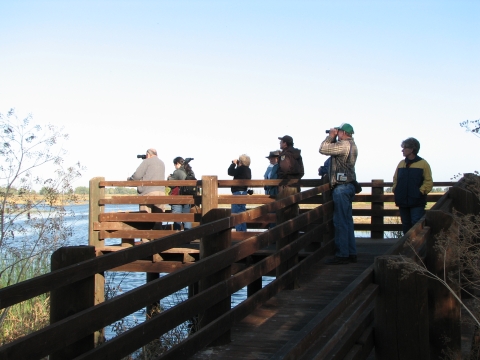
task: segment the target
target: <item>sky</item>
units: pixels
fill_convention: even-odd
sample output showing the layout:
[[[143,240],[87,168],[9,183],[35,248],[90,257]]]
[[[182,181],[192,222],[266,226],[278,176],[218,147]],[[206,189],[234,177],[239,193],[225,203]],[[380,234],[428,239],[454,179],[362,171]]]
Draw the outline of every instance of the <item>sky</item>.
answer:
[[[450,181],[455,174],[480,170],[479,159],[480,140],[459,126],[460,121],[480,119],[480,30],[478,26],[480,1],[300,1],[90,1],[2,0],[0,6],[0,113],[5,114],[13,107],[20,118],[31,114],[35,123],[61,125],[71,138],[63,146],[68,150],[65,163],[79,162],[87,168],[76,186],[87,186],[92,177],[103,177],[107,180],[124,180],[133,173],[141,161],[135,157],[151,147],[156,148],[169,173],[174,172],[173,159],[178,156],[195,158],[191,164],[199,180],[202,175],[217,175],[219,179],[232,179],[226,174],[231,161],[245,153],[251,157],[252,179],[262,179],[268,163],[267,154],[279,148],[278,136],[291,135],[295,146],[302,150],[306,179],[318,178],[317,169],[327,158],[318,151],[327,129],[345,122],[352,124],[359,153],[356,166],[357,180],[361,182],[380,179],[390,182],[398,162],[402,159],[401,141],[413,136],[422,143],[419,155],[429,161],[435,181]]]

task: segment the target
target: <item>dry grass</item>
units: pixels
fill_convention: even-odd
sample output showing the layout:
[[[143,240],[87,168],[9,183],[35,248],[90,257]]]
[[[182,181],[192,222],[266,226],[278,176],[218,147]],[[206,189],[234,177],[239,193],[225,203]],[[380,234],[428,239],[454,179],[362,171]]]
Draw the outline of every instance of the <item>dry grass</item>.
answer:
[[[0,329],[0,346],[8,343],[16,339],[43,328],[49,325],[49,316],[50,308],[49,297],[45,294],[31,299],[15,305],[9,308],[4,322]]]

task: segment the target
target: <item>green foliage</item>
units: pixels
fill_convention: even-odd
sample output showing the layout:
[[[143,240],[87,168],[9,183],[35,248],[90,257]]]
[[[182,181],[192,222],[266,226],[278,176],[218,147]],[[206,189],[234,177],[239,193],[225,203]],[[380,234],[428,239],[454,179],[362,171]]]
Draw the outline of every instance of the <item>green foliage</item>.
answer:
[[[75,188],[74,193],[78,195],[88,195],[89,193],[89,188],[84,186],[80,186]]]
[[[117,187],[113,188],[106,188],[105,191],[106,194],[110,194],[127,195],[137,195],[137,191],[135,188],[121,187]]]

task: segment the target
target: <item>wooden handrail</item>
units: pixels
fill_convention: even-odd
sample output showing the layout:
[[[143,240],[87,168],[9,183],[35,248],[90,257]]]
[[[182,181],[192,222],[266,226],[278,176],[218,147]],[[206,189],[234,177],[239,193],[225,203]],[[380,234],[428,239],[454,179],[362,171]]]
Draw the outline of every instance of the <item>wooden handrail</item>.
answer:
[[[162,298],[190,284],[198,281],[207,275],[215,272],[229,264],[251,255],[254,251],[273,242],[278,238],[283,237],[319,219],[323,214],[323,209],[320,207],[310,212],[301,215],[292,222],[288,222],[280,225],[270,231],[243,241],[217,254],[200,261],[196,264],[178,271],[175,277],[171,274],[146,284],[134,290],[79,313],[6,345],[0,348],[0,358],[22,358],[34,344],[43,344],[41,349],[37,346],[36,353],[40,356],[46,356],[50,352],[72,342],[81,337],[113,322],[152,302],[156,298]],[[127,259],[129,253],[133,253],[139,248],[152,248],[152,245],[160,243],[169,238],[185,238],[188,233],[207,228],[212,234],[212,226],[217,232],[219,228],[226,228],[234,226],[228,218],[203,225],[197,228],[146,244],[93,259],[56,271],[65,277],[70,277],[71,271],[75,269],[83,274],[79,279],[86,277],[84,273],[89,273],[83,265],[87,264],[98,263],[107,258],[113,258],[116,254]],[[272,208],[282,208],[308,195],[304,193],[295,194],[295,199],[289,198],[282,199],[275,204],[265,206]],[[250,211],[254,213],[263,213],[258,208]],[[242,218],[232,222],[242,222]],[[75,333],[75,338],[71,338],[71,333]]]
[[[312,203],[318,206],[306,209],[296,218],[281,224],[266,232],[252,232],[250,236],[226,249],[142,286],[50,325],[38,331],[0,347],[0,359],[28,357],[33,348],[37,357],[45,356],[131,313],[202,279],[253,254],[257,251],[301,229],[308,229],[304,234],[276,252],[267,254],[263,260],[206,289],[188,300],[136,327],[88,353],[83,354],[81,358],[102,358],[104,353],[124,356],[156,337],[190,318],[194,315],[274,269],[286,259],[290,258],[311,242],[320,238],[331,224],[332,202],[323,199],[318,194],[329,193],[329,186],[320,179],[306,180],[217,180],[215,187],[220,188],[247,184],[251,187],[262,187],[266,185],[295,184],[311,189],[277,201],[265,195],[246,196],[216,195],[214,203],[219,204],[248,203],[261,205],[250,210],[195,227],[185,232],[179,232],[136,246],[113,252],[57,270],[39,277],[0,289],[0,309],[20,302],[49,291],[57,289],[102,272],[128,264],[231,228],[243,222],[270,221],[271,213],[299,203]],[[200,214],[126,213],[105,213],[104,206],[112,204],[201,204],[202,196],[115,196],[105,199],[104,188],[109,186],[172,185],[202,186],[203,180],[191,181],[106,181],[98,177],[95,183],[96,200],[89,205],[94,217],[90,222],[90,234],[95,233],[93,245],[100,246],[108,230],[104,225],[110,223],[125,236],[139,236],[149,231],[151,235],[162,234],[159,230],[137,230],[130,223],[140,222],[181,221],[199,221]],[[164,358],[173,358],[179,354],[189,354],[197,348],[210,343],[217,333],[225,331],[237,320],[246,315],[260,302],[264,302],[283,288],[304,269],[332,251],[334,242],[324,240],[324,245],[280,276],[268,286],[258,291],[241,304],[200,330],[186,341],[170,350]],[[418,223],[397,243],[392,251],[411,256],[404,245],[408,240],[418,251],[429,234],[429,228],[422,222]],[[354,216],[386,217],[399,215],[397,209],[373,209],[354,209]],[[356,194],[355,201],[384,203],[393,201],[393,194]],[[400,224],[385,224],[355,224],[355,229],[381,232],[400,229]],[[438,207],[449,208],[448,194],[429,194],[427,201],[439,201]],[[452,182],[436,182],[433,186],[452,186]],[[374,183],[360,183],[366,189]],[[392,185],[381,181],[381,188]],[[341,307],[328,310],[338,313]],[[130,343],[126,346],[117,346],[126,343],[127,336]]]

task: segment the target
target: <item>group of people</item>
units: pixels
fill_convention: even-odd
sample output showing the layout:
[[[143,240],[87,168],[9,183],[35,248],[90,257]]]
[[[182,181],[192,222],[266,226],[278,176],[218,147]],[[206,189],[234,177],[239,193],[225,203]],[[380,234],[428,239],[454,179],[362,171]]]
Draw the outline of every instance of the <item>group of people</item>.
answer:
[[[320,146],[319,153],[331,156],[320,170],[323,175],[328,177],[330,185],[333,190],[332,195],[334,206],[333,220],[335,229],[335,256],[327,261],[328,264],[339,265],[357,262],[357,256],[352,211],[352,204],[356,191],[355,185],[356,181],[355,165],[358,154],[358,149],[353,139],[354,129],[350,124],[344,123],[337,127],[331,128],[327,136]],[[425,213],[426,197],[433,187],[432,173],[429,164],[418,155],[420,144],[416,138],[408,138],[401,143],[404,159],[400,161],[394,174],[392,190],[394,194],[395,204],[399,207],[403,233],[406,234],[410,228],[422,218]]]
[[[335,229],[335,256],[327,261],[328,264],[337,265],[353,263],[357,262],[357,255],[352,212],[352,204],[356,191],[356,179],[355,166],[358,154],[358,149],[353,138],[354,130],[351,124],[344,123],[339,126],[331,128],[320,146],[319,152],[330,157],[320,169],[319,174],[327,177],[331,188],[334,205],[333,221]],[[403,233],[407,233],[409,229],[425,215],[426,196],[433,188],[432,173],[429,164],[418,155],[420,144],[416,138],[408,138],[401,143],[404,158],[400,161],[394,173],[392,190],[394,194],[395,204],[399,207]],[[267,157],[269,163],[263,179],[301,179],[305,173],[300,149],[294,148],[293,137],[286,135],[280,138],[280,150],[271,151]],[[127,180],[163,180],[165,176],[165,165],[158,157],[155,149],[148,149],[145,158],[132,176]],[[244,154],[231,161],[227,174],[237,180],[248,180],[252,177],[250,167],[251,160],[248,155]],[[279,198],[295,194],[300,190],[299,186],[286,184],[279,186],[264,186],[265,194]],[[175,170],[167,180],[186,180],[187,172],[192,170],[182,157],[176,157],[173,161]],[[141,186],[136,189],[140,195],[165,195],[165,186]],[[140,211],[155,212],[164,212],[164,205],[140,205]],[[172,205],[172,213],[190,213],[190,204]],[[248,193],[247,186],[231,186],[232,195],[244,195]],[[239,213],[246,210],[246,204],[232,204],[232,213]],[[236,231],[246,231],[246,223],[235,225]],[[180,187],[172,187],[171,195],[177,195]],[[174,229],[181,230],[182,223],[174,222]],[[192,224],[187,222],[183,224],[183,229],[190,229]]]
[[[165,165],[163,161],[158,158],[156,149],[151,148],[146,151],[145,158],[132,176],[126,180],[142,180],[144,181],[165,180]],[[187,172],[193,172],[189,164],[181,157],[177,157],[172,160],[175,168],[174,172],[168,176],[168,180],[185,180],[187,176]],[[165,196],[165,186],[140,186],[136,188],[139,195],[160,196]],[[154,212],[165,212],[165,204],[156,204],[154,205],[140,205],[139,210],[150,213]],[[171,209],[172,213],[190,213],[190,204],[172,204]],[[168,190],[170,195],[179,195],[180,190],[180,186],[176,186]],[[173,222],[173,230],[182,230],[182,222]],[[191,229],[193,223],[189,222],[183,222],[183,230]]]
[[[270,163],[264,175],[264,179],[301,179],[304,174],[304,167],[300,149],[294,148],[293,138],[288,135],[281,137],[277,137],[280,141],[280,150],[271,151],[267,157]],[[232,160],[228,170],[228,175],[233,176],[233,180],[238,180],[243,179],[247,180],[251,179],[251,171],[249,167],[251,161],[249,155],[243,154],[238,157],[240,158]],[[265,194],[276,197],[284,197],[289,190],[296,192],[300,191],[297,185],[292,186],[286,185],[284,186],[264,186]],[[232,186],[231,191],[233,195],[247,195],[247,186]],[[232,213],[239,213],[246,210],[246,204],[232,204]],[[242,223],[235,226],[236,231],[246,231],[246,223]]]

